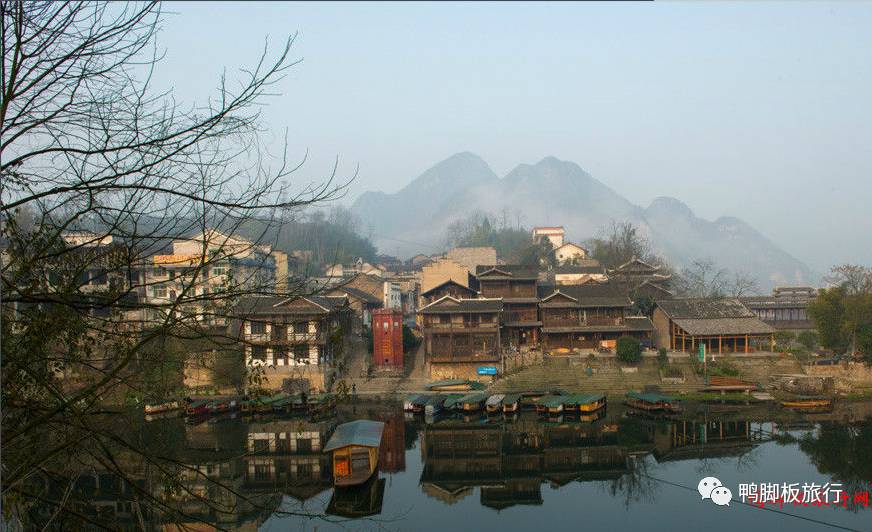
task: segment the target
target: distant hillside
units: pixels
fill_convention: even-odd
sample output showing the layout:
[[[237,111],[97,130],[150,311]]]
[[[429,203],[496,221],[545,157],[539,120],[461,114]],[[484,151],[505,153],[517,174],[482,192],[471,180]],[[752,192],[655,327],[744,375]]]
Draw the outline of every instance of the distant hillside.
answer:
[[[559,224],[565,226],[570,240],[581,241],[591,237],[613,220],[634,222],[644,232],[657,252],[678,268],[697,258],[712,258],[722,267],[755,275],[764,291],[776,284],[810,283],[816,280],[810,269],[743,221],[730,216],[711,221],[699,218],[682,202],[674,198],[658,198],[645,208],[635,205],[573,163],[548,157],[533,165],[521,164],[500,180],[481,158],[468,152],[455,155],[435,165],[395,194],[368,192],[358,198],[350,210],[372,231],[374,243],[379,247],[409,255],[420,252],[431,253],[445,241],[445,229],[451,223],[477,210],[497,214],[504,210],[521,211],[525,225]]]

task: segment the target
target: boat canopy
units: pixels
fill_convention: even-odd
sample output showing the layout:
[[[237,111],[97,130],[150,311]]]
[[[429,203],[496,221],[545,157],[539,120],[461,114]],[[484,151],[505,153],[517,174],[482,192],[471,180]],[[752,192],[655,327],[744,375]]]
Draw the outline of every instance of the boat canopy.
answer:
[[[676,398],[666,395],[654,392],[641,393],[635,392],[630,392],[625,395],[629,398],[636,399],[648,403],[671,403],[676,402]]]
[[[381,442],[384,426],[383,422],[367,420],[359,420],[339,425],[322,451],[327,452],[337,449],[350,446],[375,447],[379,447]]]
[[[487,387],[483,384],[475,381],[471,381],[463,379],[447,379],[445,380],[436,381],[428,384],[427,388],[431,390],[444,387],[466,386],[470,389],[481,390]]]
[[[503,401],[506,396],[502,394],[496,394],[489,397],[486,402],[486,406],[496,406],[501,405]]]

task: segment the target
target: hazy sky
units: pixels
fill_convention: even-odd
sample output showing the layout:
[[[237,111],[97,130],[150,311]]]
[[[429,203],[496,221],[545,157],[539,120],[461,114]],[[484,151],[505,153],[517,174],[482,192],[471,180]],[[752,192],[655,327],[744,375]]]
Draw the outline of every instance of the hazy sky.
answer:
[[[629,199],[644,206],[661,194],[677,197],[706,219],[728,214],[742,218],[820,272],[841,261],[872,262],[872,3],[755,3],[473,4],[172,3],[159,42],[168,52],[158,79],[175,87],[177,97],[186,101],[208,96],[222,70],[250,66],[262,50],[265,36],[276,45],[289,34],[299,33],[292,55],[303,60],[277,88],[264,113],[270,129],[278,135],[288,128],[292,156],[309,151],[309,161],[301,172],[308,180],[327,173],[337,154],[346,175],[359,165],[360,171],[347,203],[368,188],[394,192],[436,162],[462,150],[480,154],[501,177],[519,163],[533,163],[548,155],[573,161]]]

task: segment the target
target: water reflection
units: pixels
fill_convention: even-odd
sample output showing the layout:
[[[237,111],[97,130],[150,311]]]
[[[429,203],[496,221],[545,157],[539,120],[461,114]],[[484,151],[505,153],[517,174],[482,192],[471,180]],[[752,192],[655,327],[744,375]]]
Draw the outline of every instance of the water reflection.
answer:
[[[335,420],[230,418],[193,425],[174,418],[138,425],[138,439],[159,449],[166,460],[160,468],[131,459],[124,463],[125,479],[95,463],[82,464],[72,496],[81,514],[117,529],[164,528],[208,523],[222,529],[255,529],[275,515],[353,519],[394,516],[383,510],[392,495],[414,501],[415,493],[386,491],[386,477],[414,475],[419,486],[418,496],[445,506],[468,500],[478,492],[479,505],[496,510],[543,505],[543,486],[559,491],[569,484],[596,483],[626,507],[653,499],[658,489],[647,469],[653,464],[691,463],[703,470],[708,460],[727,459],[753,460],[754,450],[763,444],[798,446],[820,473],[854,487],[869,489],[872,478],[872,424],[823,420],[796,425],[796,419],[774,423],[761,414],[702,412],[683,419],[661,420],[630,416],[619,408],[611,409],[599,419],[585,422],[577,418],[544,419],[529,411],[507,419],[479,416],[436,419],[406,418],[399,407],[379,405],[342,412]],[[355,488],[334,489],[329,455],[321,451],[339,422],[358,418],[375,419],[386,423],[378,458],[380,475]],[[43,479],[43,490],[57,491],[67,484],[60,479]],[[34,523],[46,518],[50,509],[33,510]],[[155,500],[148,504],[141,494],[150,493]],[[80,522],[72,528],[88,528]]]

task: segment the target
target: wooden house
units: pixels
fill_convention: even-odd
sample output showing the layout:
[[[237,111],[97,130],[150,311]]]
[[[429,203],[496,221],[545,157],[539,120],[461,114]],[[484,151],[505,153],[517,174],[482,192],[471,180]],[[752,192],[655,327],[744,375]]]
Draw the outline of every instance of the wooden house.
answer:
[[[324,448],[324,452],[332,452],[332,465],[334,485],[338,487],[359,485],[364,483],[375,474],[378,463],[379,452],[384,426],[383,422],[364,420],[357,420],[339,425]]]
[[[583,348],[590,349],[602,346],[604,341],[608,346],[620,336],[634,336],[643,341],[650,341],[653,325],[647,317],[629,315],[632,302],[620,286],[609,283],[589,283],[581,285],[557,286],[540,286],[541,301],[539,305],[542,323],[542,341],[543,349],[566,349]]]
[[[469,282],[465,285],[452,279],[448,279],[421,293],[421,297],[423,305],[428,305],[446,296],[449,296],[455,299],[472,299],[477,297],[477,292],[469,286]]]
[[[481,296],[485,298],[501,298],[503,305],[502,321],[504,341],[515,347],[539,344],[539,328],[542,324],[538,316],[538,306],[539,300],[537,289],[539,274],[537,267],[514,265],[496,265],[494,266],[478,266],[476,274]]]
[[[646,262],[638,258],[634,258],[629,261],[607,272],[610,282],[623,285],[633,298],[646,297],[654,301],[674,297],[671,287],[672,276],[660,266]]]
[[[731,298],[719,299],[705,299],[687,298],[657,301],[653,318],[655,329],[655,342],[657,346],[677,351],[696,352],[701,344],[705,345],[708,353],[741,352],[747,353],[760,350],[768,351],[773,349],[774,341],[773,335],[774,329],[759,319],[756,314],[743,305],[738,299]]]
[[[286,380],[295,381],[304,392],[313,389],[325,389],[325,371],[332,366],[334,354],[339,350],[342,340],[341,334],[334,334],[350,328],[350,312],[347,295],[335,296],[313,296],[289,298],[273,297],[258,297],[242,298],[235,308],[231,332],[237,336],[244,347],[245,364],[249,367],[265,366],[275,368],[264,375],[264,386],[273,389],[281,388]]]
[[[817,295],[816,289],[809,287],[779,287],[774,289],[770,296],[755,296],[741,298],[742,303],[757,315],[760,320],[778,330],[796,331],[815,330],[815,326],[807,314],[808,305]]]
[[[425,355],[431,369],[431,375],[435,378],[479,378],[476,371],[477,367],[484,365],[498,366],[501,362],[499,317],[503,307],[501,299],[456,299],[450,296],[445,296],[419,310],[422,321]]]

